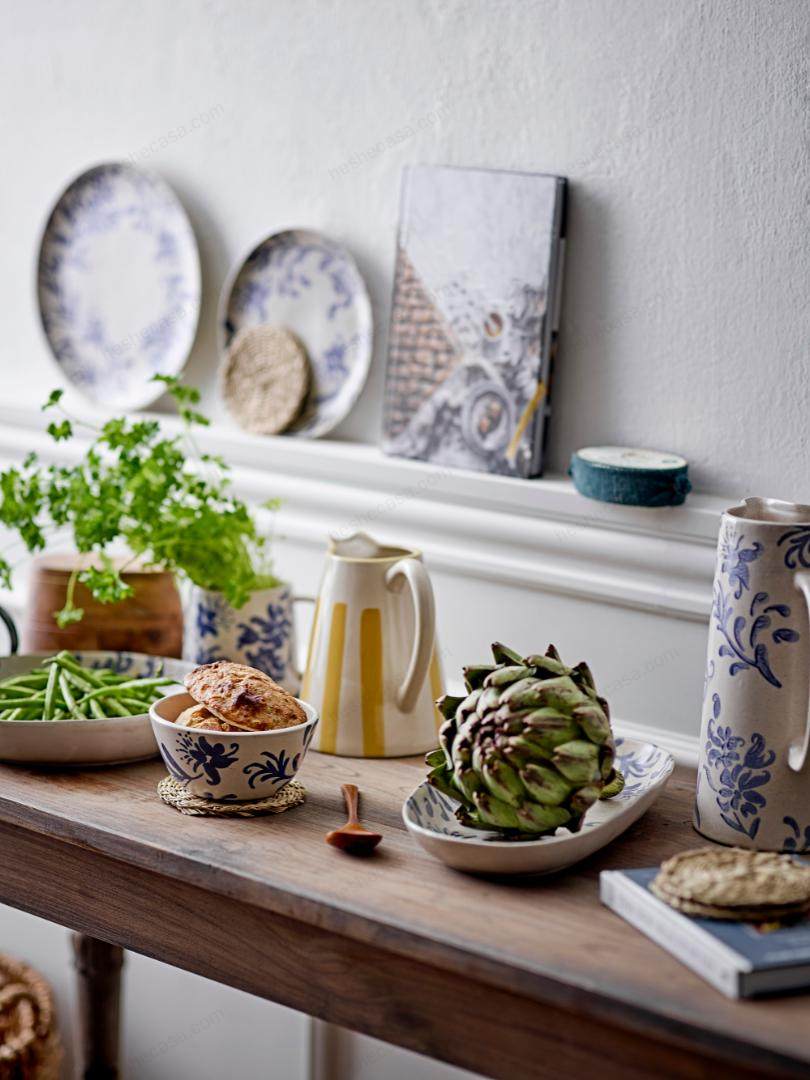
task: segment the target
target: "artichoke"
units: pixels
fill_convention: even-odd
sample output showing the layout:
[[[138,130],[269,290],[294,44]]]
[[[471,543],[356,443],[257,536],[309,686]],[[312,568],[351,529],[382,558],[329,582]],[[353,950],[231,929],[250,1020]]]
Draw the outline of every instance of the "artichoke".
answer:
[[[439,731],[440,748],[426,755],[430,784],[460,804],[455,813],[462,825],[502,832],[507,839],[530,839],[562,827],[578,832],[587,809],[596,801],[620,793],[625,782],[614,765],[614,747],[607,701],[598,695],[590,669],[584,662],[568,668],[552,644],[544,655],[521,656],[497,642],[492,647],[495,664],[465,668],[466,697],[444,696],[436,703],[445,720]]]

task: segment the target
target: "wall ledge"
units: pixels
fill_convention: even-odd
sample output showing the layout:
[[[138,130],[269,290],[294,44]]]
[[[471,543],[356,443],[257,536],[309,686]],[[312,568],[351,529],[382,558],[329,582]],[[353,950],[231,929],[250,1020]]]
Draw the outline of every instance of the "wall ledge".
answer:
[[[719,514],[731,500],[694,494],[682,508],[645,509],[598,503],[581,497],[566,478],[551,477],[530,481],[466,472],[385,456],[377,447],[330,440],[300,440],[287,437],[258,437],[213,426],[198,436],[206,450],[223,455],[232,464],[234,483],[242,496],[260,502],[277,495],[284,502],[277,526],[287,536],[305,543],[322,545],[325,533],[346,535],[361,528],[400,543],[417,536],[432,565],[468,575],[696,621],[707,619]],[[46,460],[72,460],[80,451],[80,445],[55,444],[45,432],[48,417],[40,412],[4,407],[0,409],[0,461],[15,460],[33,448]],[[180,430],[174,417],[140,414],[159,418],[168,430]]]

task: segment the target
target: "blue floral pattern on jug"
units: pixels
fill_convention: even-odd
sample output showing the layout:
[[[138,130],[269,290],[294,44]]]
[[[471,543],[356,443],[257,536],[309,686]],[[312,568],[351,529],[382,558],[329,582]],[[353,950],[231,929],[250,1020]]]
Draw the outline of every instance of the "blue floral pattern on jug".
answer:
[[[185,213],[170,188],[158,177],[121,163],[97,166],[76,179],[63,194],[52,213],[43,236],[38,265],[38,295],[43,328],[55,358],[67,378],[98,401],[117,406],[141,407],[158,397],[161,389],[149,381],[155,373],[180,373],[194,339],[200,298],[200,281],[196,243]],[[116,241],[124,271],[135,266],[142,275],[151,262],[154,276],[142,310],[122,311],[99,307],[97,279],[105,271],[111,239]],[[125,333],[119,329],[122,323],[131,327]]]
[[[409,797],[405,805],[405,813],[413,823],[430,831],[459,840],[477,842],[498,842],[503,838],[497,833],[461,826],[455,815],[456,803],[424,781]],[[639,799],[671,772],[673,765],[671,756],[653,744],[630,745],[624,738],[616,738],[616,760],[627,781],[624,790],[605,805]],[[586,815],[582,829],[595,828],[599,823]],[[537,842],[546,842],[553,839],[552,835],[537,838]]]
[[[732,596],[739,601],[750,588],[750,564],[760,558],[765,548],[757,540],[750,548],[743,547],[744,535],[740,535],[734,539],[727,528],[720,537],[720,571],[727,576],[729,589],[725,590],[719,575],[714,589],[712,615],[717,629],[725,640],[718,648],[718,656],[730,659],[729,674],[733,676],[747,670],[755,670],[774,687],[781,688],[782,683],[772,669],[769,654],[770,644],[795,643],[801,638],[797,630],[783,626],[771,629],[775,618],[788,619],[791,615],[791,607],[782,603],[769,603],[769,593],[758,591],[749,602],[745,602],[742,613],[732,602]]]
[[[803,831],[796,819],[790,816],[785,816],[782,821],[790,830],[783,841],[782,850],[788,853],[799,853],[807,851],[810,847],[810,825],[805,826]]]
[[[788,530],[779,537],[776,545],[780,546],[785,542],[784,559],[785,566],[789,569],[796,570],[800,567],[804,569],[810,569],[810,526],[797,526]]]
[[[770,769],[776,759],[776,754],[767,748],[764,737],[759,733],[753,733],[746,748],[747,739],[735,734],[730,725],[724,726],[718,723],[722,709],[720,697],[715,693],[712,698],[712,714],[708,722],[705,750],[706,758],[703,769],[707,781],[715,795],[721,818],[730,828],[754,841],[760,827],[762,811],[768,803],[761,790],[771,779]]]
[[[763,545],[756,540],[751,548],[742,548],[744,537],[740,535],[734,538],[733,533],[726,529],[721,538],[721,570],[728,575],[730,585],[735,588],[734,597],[740,600],[743,590],[750,589],[750,575],[749,564],[759,558],[763,550]]]

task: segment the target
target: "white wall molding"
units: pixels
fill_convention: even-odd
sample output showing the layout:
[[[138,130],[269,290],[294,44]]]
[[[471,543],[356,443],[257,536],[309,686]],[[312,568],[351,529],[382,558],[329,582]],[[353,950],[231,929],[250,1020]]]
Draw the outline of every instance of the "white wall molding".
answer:
[[[701,622],[708,616],[718,516],[726,500],[696,496],[683,507],[655,510],[619,507],[583,499],[566,479],[554,478],[532,481],[470,473],[386,457],[374,447],[325,440],[263,439],[212,427],[200,436],[207,449],[223,455],[233,466],[234,483],[242,496],[260,502],[277,494],[284,503],[278,526],[289,539],[321,549],[326,533],[345,534],[363,528],[386,539],[419,540],[434,567],[478,578]],[[33,448],[48,460],[73,460],[79,451],[75,445],[55,444],[44,431],[44,416],[33,411],[0,408],[0,460],[13,460]],[[159,418],[171,429],[177,427],[173,418]]]
[[[665,728],[650,726],[623,720],[619,718],[613,720],[613,727],[616,735],[628,738],[645,740],[654,743],[672,754],[677,764],[697,767],[699,749],[699,739],[697,735],[683,735]]]

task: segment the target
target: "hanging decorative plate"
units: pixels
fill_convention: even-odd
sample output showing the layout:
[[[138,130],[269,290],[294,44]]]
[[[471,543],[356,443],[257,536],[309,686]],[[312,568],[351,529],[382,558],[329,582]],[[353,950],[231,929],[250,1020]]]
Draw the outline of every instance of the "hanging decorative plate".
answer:
[[[615,839],[646,812],[663,791],[674,767],[674,760],[669,753],[653,744],[629,738],[616,738],[616,763],[625,776],[625,787],[618,796],[595,804],[587,811],[580,831],[574,834],[560,827],[555,833],[535,840],[503,841],[496,832],[470,828],[458,823],[454,811],[457,804],[423,780],[403,805],[403,818],[407,829],[427,852],[455,869],[472,872],[503,874],[543,874],[558,871],[586,858]]]
[[[239,330],[260,325],[278,326],[292,331],[307,349],[311,367],[312,387],[301,414],[284,433],[313,438],[329,433],[347,414],[358,398],[366,381],[372,354],[372,323],[371,306],[365,284],[352,257],[338,244],[313,230],[293,229],[274,234],[261,241],[233,271],[222,291],[218,321],[220,349],[224,353]]]
[[[161,395],[161,385],[150,381],[155,374],[177,375],[182,371],[195,338],[200,306],[201,279],[197,246],[187,215],[172,190],[161,177],[120,162],[94,166],[74,180],[60,197],[48,219],[40,245],[37,286],[40,314],[47,342],[65,377],[84,395],[100,405],[133,410],[147,405]]]

